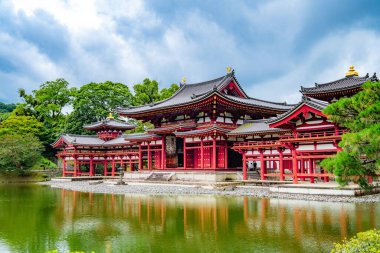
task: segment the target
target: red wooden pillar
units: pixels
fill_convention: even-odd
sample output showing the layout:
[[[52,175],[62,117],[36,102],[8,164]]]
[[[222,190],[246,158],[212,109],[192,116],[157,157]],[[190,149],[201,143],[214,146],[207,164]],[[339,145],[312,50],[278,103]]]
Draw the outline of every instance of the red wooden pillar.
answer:
[[[329,182],[329,177],[327,176],[324,177],[324,182]],[[327,174],[328,173],[325,169],[324,172],[324,174]]]
[[[94,168],[93,161],[93,157],[91,154],[90,159],[90,176],[94,176]]]
[[[139,145],[139,151],[138,166],[138,170],[142,170],[143,169],[142,166],[142,151],[141,142]]]
[[[228,169],[228,151],[227,138],[225,141],[224,157],[224,161],[225,169]]]
[[[77,156],[74,156],[74,175],[76,178],[77,174],[77,165],[78,167],[77,162]]]
[[[243,151],[243,180],[247,180],[247,166],[246,157],[246,153],[247,152]]]
[[[284,181],[284,173],[283,158],[283,150],[279,150],[279,163],[280,177],[280,181]]]
[[[62,176],[65,177],[66,175],[66,162],[65,157],[62,157]]]
[[[130,172],[133,170],[132,163],[132,157],[130,154],[129,158],[129,162]]]
[[[111,176],[115,176],[115,156],[112,156],[112,167]]]
[[[297,177],[298,171],[298,164],[297,160],[296,149],[294,147],[291,149],[292,155],[292,159],[293,175],[293,183],[296,184],[298,183],[298,175]]]
[[[152,156],[150,146],[150,142],[148,142],[148,150],[147,148],[148,152],[148,170],[151,170],[152,169],[151,165],[152,167]]]
[[[217,161],[216,163],[217,159],[216,144],[216,137],[213,137],[212,146],[213,144],[212,153],[212,168],[215,169],[217,168]]]
[[[125,157],[120,155],[119,158],[120,156],[120,167],[123,173],[124,169],[124,161],[123,157]]]
[[[201,169],[204,169],[204,143],[203,139],[205,138],[201,137]]]
[[[310,177],[311,175],[310,179],[310,183],[314,183],[314,176],[313,176],[315,172],[315,168],[314,159],[310,159],[310,175],[311,173]]]
[[[162,144],[161,159],[161,164],[162,162],[161,167],[163,171],[166,167],[166,147],[165,138],[167,137],[163,136],[162,139]]]
[[[107,176],[107,172],[108,174],[107,169],[107,165],[108,167],[107,161],[107,157],[104,157],[105,161],[104,159],[104,176]]]
[[[304,159],[301,159],[300,163],[301,161],[301,173],[306,173],[305,166],[304,167],[305,163]],[[303,176],[302,181],[305,181],[306,177],[304,177]]]
[[[262,149],[258,149],[258,150],[260,154],[260,166],[261,174],[260,172],[261,180],[265,180],[265,167],[264,154],[264,150]]]
[[[183,164],[185,170],[187,167],[187,159],[186,144],[186,137],[184,137],[183,140]]]

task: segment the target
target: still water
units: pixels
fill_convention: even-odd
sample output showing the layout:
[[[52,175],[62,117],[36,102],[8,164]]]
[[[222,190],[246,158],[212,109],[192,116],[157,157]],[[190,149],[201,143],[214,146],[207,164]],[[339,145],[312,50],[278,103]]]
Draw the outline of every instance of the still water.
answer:
[[[158,197],[138,195],[121,195],[82,193],[36,185],[0,185],[0,252],[45,252],[53,250],[60,252],[76,251],[93,252],[328,252],[334,243],[357,232],[380,226],[380,204],[331,203],[270,199],[248,197],[198,196],[168,196]]]

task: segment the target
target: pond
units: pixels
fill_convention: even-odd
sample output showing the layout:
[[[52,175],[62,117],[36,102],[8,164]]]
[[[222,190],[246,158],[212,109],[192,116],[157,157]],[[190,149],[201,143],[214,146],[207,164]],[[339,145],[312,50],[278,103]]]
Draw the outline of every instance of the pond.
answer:
[[[97,194],[76,192],[37,185],[0,185],[0,252],[44,252],[56,250],[60,252],[76,251],[93,252],[303,252],[329,252],[333,243],[362,231],[380,226],[380,204],[335,203],[242,197],[206,196],[161,196]]]

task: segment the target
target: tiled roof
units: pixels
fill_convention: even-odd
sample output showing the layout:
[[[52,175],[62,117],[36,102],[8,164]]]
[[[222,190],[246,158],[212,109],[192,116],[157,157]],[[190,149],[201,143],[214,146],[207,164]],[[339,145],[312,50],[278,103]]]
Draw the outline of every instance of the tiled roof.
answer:
[[[118,113],[123,114],[128,114],[151,111],[156,109],[169,108],[175,106],[185,105],[191,103],[202,100],[212,94],[216,93],[225,98],[237,102],[255,106],[269,108],[286,110],[291,107],[283,103],[275,103],[258,99],[250,98],[246,95],[235,77],[234,72],[232,72],[224,76],[209,81],[198,83],[181,85],[180,89],[171,97],[165,100],[147,105],[127,108],[118,108]],[[235,81],[243,93],[246,98],[238,97],[222,93],[221,91],[230,81]]]
[[[130,142],[125,140],[126,135],[123,135],[114,139],[107,141],[105,141],[99,138],[95,135],[80,135],[66,134],[62,134],[60,138],[63,138],[66,143],[71,145],[78,146],[84,145],[89,146],[108,146],[123,145],[130,144]],[[55,143],[59,141],[57,139],[57,141]]]
[[[149,133],[156,133],[158,134],[166,132],[173,132],[177,130],[186,129],[192,129],[196,127],[196,124],[192,123],[178,123],[180,124],[176,124],[164,126],[159,128],[155,128],[149,129],[146,131]]]
[[[225,97],[236,102],[244,104],[258,106],[258,107],[271,108],[286,110],[291,108],[295,105],[289,105],[285,102],[283,103],[279,103],[262,100],[254,98],[245,98],[228,95],[222,94]]]
[[[324,101],[312,98],[306,96],[302,96],[302,101],[293,107],[293,108],[286,112],[276,117],[272,118],[266,120],[266,123],[271,124],[278,122],[290,115],[304,105],[307,105],[317,110],[321,111],[329,105],[329,103]]]
[[[156,139],[160,138],[160,136],[155,134],[143,133],[133,133],[135,134],[131,134],[125,135],[125,139],[128,140],[132,141],[137,140],[147,140]]]
[[[300,91],[303,95],[304,94],[327,93],[337,91],[339,91],[351,89],[359,87],[364,83],[367,81],[378,81],[377,77],[375,72],[374,74],[371,78],[367,73],[367,75],[363,77],[351,76],[347,76],[341,79],[334,81],[320,84],[316,83],[314,87],[311,87],[307,88],[302,86]]]
[[[135,125],[130,124],[126,122],[110,118],[107,118],[107,119],[83,126],[83,128],[87,129],[88,130],[107,129],[127,130],[134,129],[135,127]]]
[[[230,129],[226,129],[219,127],[215,124],[211,127],[200,129],[193,130],[181,132],[176,132],[174,133],[175,135],[180,137],[181,136],[185,136],[194,135],[192,136],[199,135],[209,133],[215,131],[219,132],[226,133],[230,132]]]
[[[257,120],[249,120],[245,121],[242,125],[228,133],[229,136],[248,135],[252,134],[252,135],[256,134],[267,133],[275,133],[282,132],[280,133],[288,132],[290,131],[286,129],[276,128],[270,128],[267,122],[266,123],[267,119],[261,119]]]

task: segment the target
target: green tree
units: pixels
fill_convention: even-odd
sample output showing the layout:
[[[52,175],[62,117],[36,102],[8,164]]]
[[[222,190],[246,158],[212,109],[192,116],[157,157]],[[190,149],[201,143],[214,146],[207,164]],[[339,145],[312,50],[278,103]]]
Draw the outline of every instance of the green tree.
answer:
[[[24,89],[19,89],[19,94],[24,100],[27,106],[35,113],[37,118],[43,122],[47,121],[56,122],[63,116],[63,108],[71,103],[76,88],[69,88],[69,83],[64,79],[60,78],[53,81],[48,81],[42,84],[37,90],[33,90],[31,94],[26,94]]]
[[[134,92],[134,96],[133,101],[134,105],[143,105],[152,103],[159,100],[160,96],[159,95],[158,86],[158,82],[154,80],[149,80],[151,79],[145,78],[142,84],[135,84],[133,87]]]
[[[147,78],[145,78],[142,84],[135,84],[133,87],[134,92],[133,103],[135,105],[143,105],[152,103],[160,101],[168,98],[172,96],[179,88],[177,84],[173,84],[168,88],[163,88],[160,92],[159,89],[158,82],[154,80],[151,80]]]
[[[14,104],[7,104],[0,102],[0,113],[8,113],[13,111],[16,107],[16,105]]]
[[[42,122],[46,133],[41,138],[47,149],[49,154],[51,152],[49,144],[51,143],[59,136],[63,129],[66,116],[63,111],[65,107],[71,105],[72,100],[76,90],[75,88],[69,88],[69,83],[64,79],[60,78],[53,81],[48,81],[42,84],[39,89],[33,90],[31,94],[27,94],[24,89],[19,89],[19,94],[24,100],[25,104],[19,104],[15,110],[17,115],[26,115],[24,116],[32,115]]]
[[[161,89],[160,94],[160,100],[163,100],[171,97],[179,88],[180,87],[176,84],[172,84],[169,88],[165,88]]]
[[[14,113],[12,113],[9,117],[0,124],[0,134],[4,134],[6,133],[10,134],[27,135],[31,135],[39,137],[43,135],[44,128],[43,130],[43,124],[37,120],[34,116],[18,116]]]
[[[339,145],[343,150],[338,152],[336,156],[323,160],[321,165],[330,171],[332,171],[341,185],[345,185],[351,181],[357,181],[360,186],[364,188],[369,187],[368,176],[374,176],[378,173],[380,166],[380,82],[368,82],[362,85],[362,90],[350,98],[343,98],[325,108],[324,112],[331,120],[348,129],[349,131],[343,135],[342,140]]]
[[[88,124],[105,117],[111,112],[115,112],[117,107],[121,106],[125,107],[131,105],[132,95],[128,87],[121,83],[116,83],[109,81],[102,83],[91,83],[84,85],[76,92],[73,104],[73,110],[67,119],[66,123],[65,132],[74,133],[78,134],[87,133],[83,128],[83,124]]]
[[[0,141],[0,172],[13,171],[18,173],[23,174],[35,165],[41,158],[41,154],[43,147],[37,137],[30,135],[22,135],[6,134],[1,136]]]

